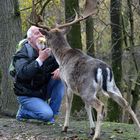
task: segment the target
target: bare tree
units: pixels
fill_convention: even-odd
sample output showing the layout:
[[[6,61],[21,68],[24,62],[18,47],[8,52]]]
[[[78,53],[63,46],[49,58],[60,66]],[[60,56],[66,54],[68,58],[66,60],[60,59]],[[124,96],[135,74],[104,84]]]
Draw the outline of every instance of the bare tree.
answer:
[[[121,18],[121,0],[111,0],[110,9],[111,25],[111,31],[112,47],[112,68],[114,72],[114,76],[116,80],[116,83],[119,88],[121,88],[122,68],[121,62],[122,60],[122,35]],[[108,104],[109,109],[108,110],[108,118],[110,121],[114,121],[118,122],[122,119],[120,119],[121,115],[121,111],[120,108],[113,100],[109,99]]]
[[[136,58],[134,51],[135,42],[134,33],[134,17],[133,13],[132,8],[133,1],[131,0],[127,0],[128,8],[128,14],[129,12],[128,17],[129,15],[130,30],[129,40],[130,46],[130,52],[132,56],[133,62],[134,62],[137,73],[137,77],[135,85],[135,87],[131,92],[133,98],[132,101],[132,107],[135,112],[136,110],[136,109],[138,102],[140,98],[139,96],[140,94],[139,89],[140,75],[139,68],[137,63]]]
[[[90,17],[86,20],[86,42],[87,54],[89,54],[91,56],[95,56],[94,39],[93,32],[93,25],[94,27],[93,23],[94,25],[93,19],[94,18]]]
[[[11,59],[12,56],[15,51],[16,45],[21,38],[22,37],[21,26],[21,22],[18,4],[18,0],[1,0],[0,3],[0,44],[0,50],[1,54],[0,61],[0,67],[1,75],[2,77],[0,87],[1,85],[0,104],[0,112],[3,113],[8,113],[9,115],[16,111],[16,99],[13,92],[12,87],[12,83],[9,75],[8,74],[8,69]]]

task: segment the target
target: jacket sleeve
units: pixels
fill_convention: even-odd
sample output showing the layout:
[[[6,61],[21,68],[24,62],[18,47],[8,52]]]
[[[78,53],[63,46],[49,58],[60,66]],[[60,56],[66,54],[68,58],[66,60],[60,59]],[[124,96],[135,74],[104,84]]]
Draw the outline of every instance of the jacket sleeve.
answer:
[[[27,51],[25,47],[24,47],[19,51],[17,52],[14,59],[16,60],[15,63],[16,74],[17,78],[20,78],[22,80],[29,80],[34,77],[34,76],[40,69],[40,67],[37,61],[35,60],[30,60],[32,59],[28,57]]]

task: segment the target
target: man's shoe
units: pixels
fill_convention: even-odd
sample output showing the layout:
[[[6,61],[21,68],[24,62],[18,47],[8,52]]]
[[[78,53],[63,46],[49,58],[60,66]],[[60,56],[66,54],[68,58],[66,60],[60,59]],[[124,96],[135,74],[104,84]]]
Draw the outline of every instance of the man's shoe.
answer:
[[[16,115],[16,119],[19,121],[23,121],[28,120],[24,118],[23,115],[22,107],[20,106],[18,110]]]
[[[54,118],[50,119],[47,123],[49,125],[51,125],[55,123],[55,119]]]

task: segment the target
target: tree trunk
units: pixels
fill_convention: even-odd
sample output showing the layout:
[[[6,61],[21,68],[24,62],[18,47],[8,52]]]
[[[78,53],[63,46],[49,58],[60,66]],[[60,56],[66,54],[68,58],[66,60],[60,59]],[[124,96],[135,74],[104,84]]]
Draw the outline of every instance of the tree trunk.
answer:
[[[72,48],[77,48],[82,49],[81,36],[81,30],[80,23],[77,23],[73,25],[70,32],[67,36],[68,41]],[[80,1],[76,0],[65,0],[65,14],[66,22],[68,22],[74,19],[75,17],[75,13],[73,9],[76,9],[76,11],[79,11],[79,4],[78,2]]]
[[[69,43],[72,48],[77,48],[82,49],[81,36],[81,32],[80,23],[76,23],[78,24],[74,24],[72,27],[70,32],[67,36],[68,41]],[[76,11],[79,11],[79,1],[77,0],[65,0],[65,14],[66,22],[68,22],[74,19],[75,15],[75,13],[73,9],[76,9]],[[76,110],[77,111],[79,112],[83,107],[83,103],[81,99],[82,98],[77,97],[79,96],[74,95],[74,97],[72,105],[72,112],[73,114]]]
[[[134,111],[135,112],[136,112],[136,108],[139,100],[140,100],[140,95],[139,97],[140,93],[140,71],[139,74],[138,74],[135,86],[134,91],[133,89],[131,93],[133,97],[132,104],[132,106],[131,106]]]
[[[6,113],[10,115],[11,114],[15,113],[16,109],[16,99],[12,89],[12,81],[10,75],[8,74],[8,70],[11,59],[12,56],[15,51],[15,47],[17,43],[21,38],[22,33],[21,30],[21,23],[19,9],[18,4],[18,0],[1,0],[0,3],[0,44],[1,59],[0,62],[1,80],[0,87],[1,85],[0,104],[0,113]]]
[[[121,20],[121,0],[111,0],[110,8],[111,14],[110,12],[111,22],[111,30],[112,46],[112,68],[114,72],[114,76],[116,81],[116,85],[121,89],[122,68],[121,64],[122,58],[122,37]],[[109,99],[108,102],[108,120],[111,121],[119,122],[120,121],[121,113],[122,115],[120,107],[118,106],[116,102],[115,102],[111,99]]]
[[[139,83],[140,79],[140,74],[138,64],[137,64],[134,52],[134,45],[135,47],[134,38],[135,38],[134,35],[134,21],[133,16],[132,5],[133,1],[131,0],[127,0],[128,8],[129,17],[130,27],[130,34],[129,38],[130,46],[130,52],[132,56],[134,64],[135,64],[135,67],[138,75],[137,78],[135,86],[135,89],[131,91],[132,97],[133,97],[132,100],[132,108],[135,112],[137,104],[139,100],[139,93],[140,95],[139,90],[139,85],[136,83]],[[132,122],[132,120],[129,121]]]
[[[94,43],[93,28],[93,19],[94,18],[90,17],[86,20],[86,40],[87,54],[94,57],[95,55]]]
[[[122,30],[123,34],[123,39],[126,50],[129,46],[128,45],[128,37],[126,33],[126,29],[128,28],[128,20],[125,19],[125,18],[127,15],[127,10],[125,9],[124,13],[121,18],[122,18],[122,28],[123,32]],[[126,101],[127,99],[128,103],[131,103],[131,82],[129,78],[127,77],[129,79],[127,79],[125,84],[129,86],[125,86],[124,90],[125,90],[127,94],[126,95]],[[123,110],[122,118],[122,122],[124,123],[128,123],[129,121],[130,116],[128,112],[125,110]],[[130,68],[128,73],[130,74],[132,71]],[[124,2],[123,5],[127,3],[125,2]]]

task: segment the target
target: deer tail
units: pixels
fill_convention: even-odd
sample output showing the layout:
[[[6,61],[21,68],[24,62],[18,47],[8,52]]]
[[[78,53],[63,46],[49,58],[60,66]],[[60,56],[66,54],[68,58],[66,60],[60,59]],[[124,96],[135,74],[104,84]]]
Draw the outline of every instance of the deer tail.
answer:
[[[111,68],[107,67],[103,68],[97,68],[95,74],[95,79],[96,83],[98,83],[101,87],[103,90],[107,92],[108,90],[109,83],[111,83],[113,79],[113,74]]]

